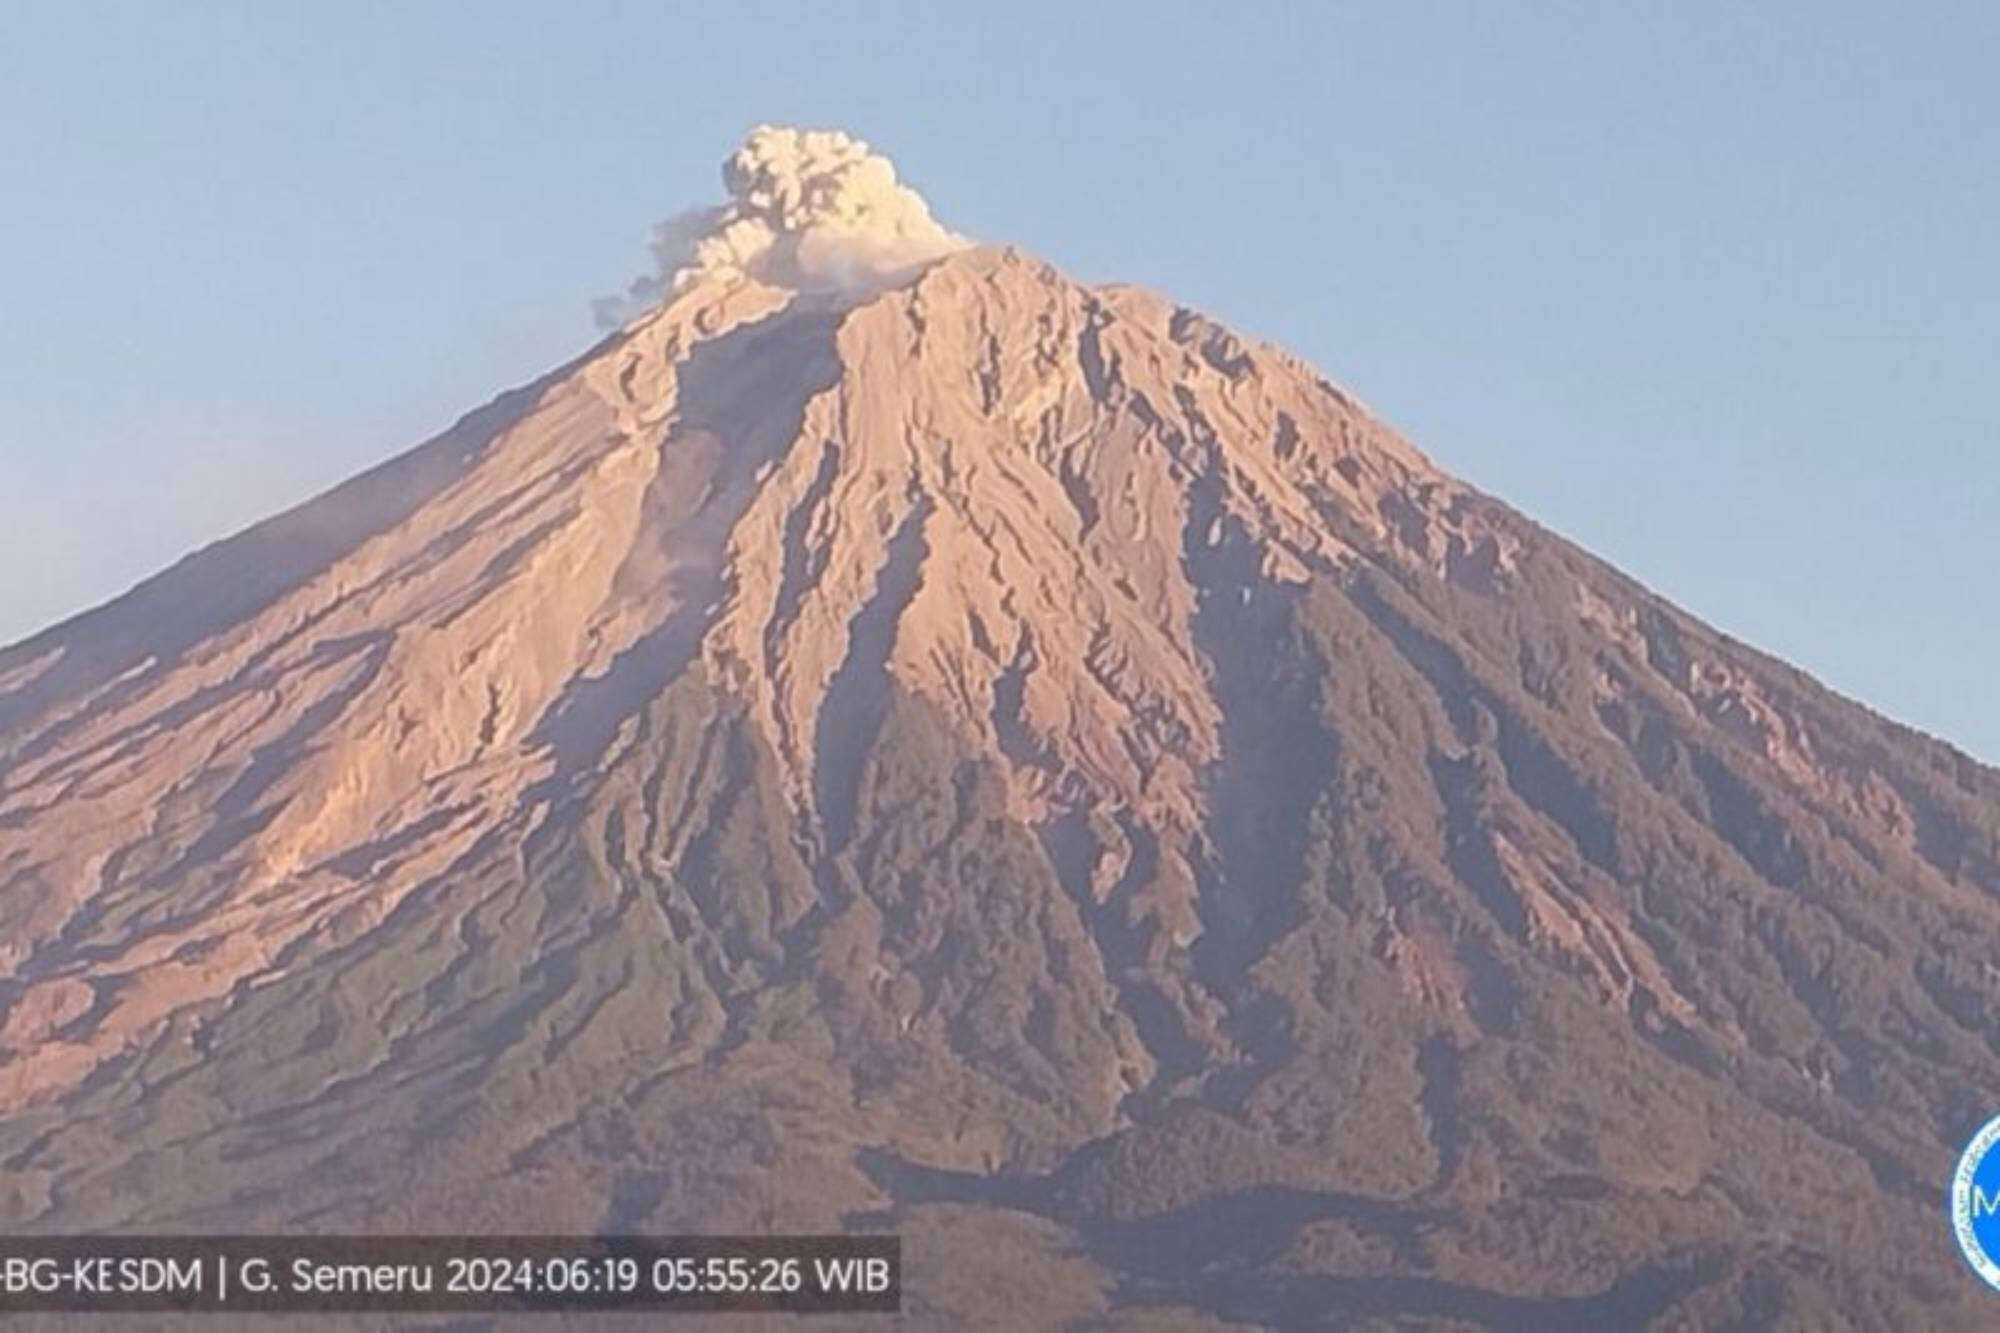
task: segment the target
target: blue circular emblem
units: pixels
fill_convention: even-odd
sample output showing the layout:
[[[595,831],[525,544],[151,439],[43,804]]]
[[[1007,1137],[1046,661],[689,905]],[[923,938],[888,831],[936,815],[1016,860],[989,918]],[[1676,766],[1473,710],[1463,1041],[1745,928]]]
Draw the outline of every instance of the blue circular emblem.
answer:
[[[1966,1261],[1985,1282],[2000,1290],[2000,1116],[1988,1121],[1965,1148],[1953,1178],[1950,1201],[1953,1230]]]

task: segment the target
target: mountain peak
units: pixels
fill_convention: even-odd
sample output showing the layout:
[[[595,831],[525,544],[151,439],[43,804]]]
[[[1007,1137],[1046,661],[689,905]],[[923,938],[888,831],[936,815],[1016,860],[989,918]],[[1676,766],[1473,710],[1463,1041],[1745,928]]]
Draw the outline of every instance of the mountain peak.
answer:
[[[959,1264],[1008,1254],[1027,1326],[1090,1322],[1109,1299],[1288,1326],[1339,1313],[1542,1326],[1638,1327],[1674,1303],[1699,1324],[1783,1299],[1820,1325],[1810,1273],[1831,1270],[1907,1328],[1955,1323],[1936,1255],[1882,1260],[1925,1224],[1980,1087],[2000,1086],[2000,1012],[1983,943],[2000,931],[2000,777],[1736,644],[1444,471],[1298,359],[1141,288],[1084,286],[1021,251],[964,244],[853,139],[760,130],[725,173],[732,196],[662,268],[654,307],[564,367],[371,475],[208,550],[119,601],[0,653],[0,1217],[9,1228],[209,1226],[504,1231],[522,1208],[576,1233],[826,1229],[885,1214],[911,1236],[912,1297],[950,1310]]]

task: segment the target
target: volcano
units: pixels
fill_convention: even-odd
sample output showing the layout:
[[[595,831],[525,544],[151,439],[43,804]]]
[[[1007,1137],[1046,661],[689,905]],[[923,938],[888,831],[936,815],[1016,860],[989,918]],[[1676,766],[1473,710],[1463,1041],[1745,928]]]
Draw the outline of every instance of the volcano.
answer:
[[[579,358],[363,477],[186,559],[123,597],[0,653],[0,1215],[12,1231],[495,1232],[897,1231],[905,1237],[906,1319],[921,1327],[1973,1327],[1990,1297],[1953,1257],[1942,1201],[1956,1152],[2000,1097],[2000,775],[1732,640],[1434,465],[1355,398],[1289,355],[1137,287],[1081,285],[1027,254],[912,225],[883,242],[866,201],[751,155],[697,255],[643,291],[647,305]],[[864,149],[843,159],[871,189],[901,190]]]

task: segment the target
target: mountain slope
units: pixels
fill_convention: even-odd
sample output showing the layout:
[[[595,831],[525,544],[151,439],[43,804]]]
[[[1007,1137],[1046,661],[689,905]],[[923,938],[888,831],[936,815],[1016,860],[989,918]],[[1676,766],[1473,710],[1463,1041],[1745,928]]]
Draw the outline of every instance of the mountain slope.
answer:
[[[1730,641],[1439,469],[1308,367],[1140,290],[1082,287],[1017,251],[968,248],[859,299],[796,292],[741,273],[698,279],[567,367],[373,475],[198,555],[124,598],[0,655],[0,1140],[16,1228],[505,1228],[530,1208],[548,1230],[893,1226],[911,1237],[912,1312],[1041,1322],[1090,1315],[1516,1327],[1678,1320],[1933,1328],[1975,1323],[1978,1293],[1951,1261],[1938,1203],[1953,1155],[1999,1086],[2000,776]]]

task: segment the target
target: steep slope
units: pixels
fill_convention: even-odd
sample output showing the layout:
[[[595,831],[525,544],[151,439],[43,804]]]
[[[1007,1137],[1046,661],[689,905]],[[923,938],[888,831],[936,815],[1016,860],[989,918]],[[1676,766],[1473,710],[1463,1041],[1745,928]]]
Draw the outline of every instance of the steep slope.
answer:
[[[575,362],[375,474],[199,555],[118,601],[0,655],[0,1220],[15,1228],[505,1228],[529,1206],[549,1229],[897,1227],[910,1237],[914,1313],[1040,1321],[1091,1315],[1524,1327],[1681,1321],[1903,1327],[1975,1324],[1978,1294],[1950,1260],[1938,1203],[1952,1155],[2000,1087],[2000,1008],[1988,948],[2000,934],[2000,777],[1726,639],[1439,469],[1308,367],[1139,290],[1082,287],[1013,250],[963,249],[863,297],[794,292],[740,271],[700,277]]]

